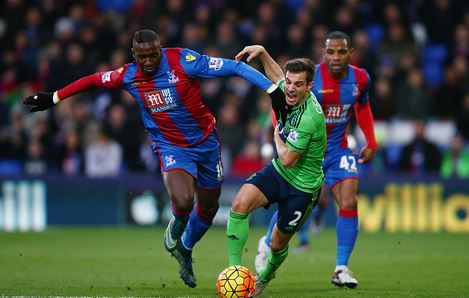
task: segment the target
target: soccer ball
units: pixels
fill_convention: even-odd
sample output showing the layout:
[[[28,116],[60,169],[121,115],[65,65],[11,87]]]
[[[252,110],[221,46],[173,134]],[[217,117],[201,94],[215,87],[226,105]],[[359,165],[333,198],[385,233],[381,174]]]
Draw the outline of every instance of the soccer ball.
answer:
[[[255,290],[255,278],[251,271],[247,268],[239,265],[235,265],[227,268],[222,271],[219,275],[217,279],[217,290],[221,298],[230,298],[247,297],[251,297]]]

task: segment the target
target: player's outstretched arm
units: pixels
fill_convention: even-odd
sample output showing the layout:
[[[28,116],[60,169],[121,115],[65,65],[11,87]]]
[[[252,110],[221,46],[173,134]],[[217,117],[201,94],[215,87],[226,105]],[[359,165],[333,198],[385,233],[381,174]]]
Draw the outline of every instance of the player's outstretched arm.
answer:
[[[83,77],[77,80],[57,91],[49,93],[47,92],[40,92],[34,95],[26,97],[22,104],[34,106],[33,107],[30,112],[43,111],[52,107],[60,101],[65,99],[75,94],[95,88],[120,88],[122,82],[123,74],[122,67],[116,71],[102,72],[95,73],[91,75]]]
[[[263,46],[259,45],[251,45],[247,46],[235,56],[235,60],[239,61],[243,59],[244,56],[248,55],[246,61],[249,62],[256,57],[260,57],[259,58],[264,68],[267,77],[274,83],[276,83],[284,78],[283,72],[281,68],[270,55]]]

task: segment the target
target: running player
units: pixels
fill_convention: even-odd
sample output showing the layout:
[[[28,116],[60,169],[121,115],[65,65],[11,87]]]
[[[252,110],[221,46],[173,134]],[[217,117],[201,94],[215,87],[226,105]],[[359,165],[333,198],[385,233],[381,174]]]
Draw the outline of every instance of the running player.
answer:
[[[153,151],[159,156],[164,183],[172,202],[173,217],[168,225],[164,238],[165,248],[178,260],[180,267],[180,276],[188,287],[196,287],[196,280],[192,266],[192,249],[210,227],[219,207],[220,190],[223,179],[220,142],[215,127],[215,119],[203,101],[198,79],[238,75],[266,91],[273,85],[265,76],[244,63],[232,60],[201,55],[189,49],[181,48],[162,48],[157,34],[151,30],[139,30],[134,35],[132,53],[135,61],[112,71],[95,73],[78,80],[53,93],[40,92],[25,99],[24,104],[34,106],[31,112],[42,111],[77,93],[94,88],[117,88],[126,90],[134,97],[140,109],[144,125],[153,142]],[[194,205],[194,192],[197,198]]]
[[[357,206],[358,174],[357,163],[365,163],[370,161],[374,158],[377,146],[374,130],[373,118],[369,103],[370,78],[366,70],[348,65],[353,51],[350,38],[345,32],[335,31],[326,35],[323,46],[324,61],[316,66],[316,72],[312,89],[322,107],[325,114],[327,126],[327,148],[323,165],[325,176],[325,182],[336,199],[339,209],[336,225],[337,247],[336,266],[332,278],[332,284],[339,286],[355,287],[359,284],[348,268],[348,263],[358,235],[358,217]],[[353,108],[359,125],[365,136],[367,144],[361,151],[358,161],[349,148],[347,143],[346,128],[350,121]],[[262,268],[266,262],[270,243],[270,236],[278,213],[274,213],[267,235],[260,239],[255,264],[256,270]]]
[[[269,204],[278,203],[278,220],[273,230],[271,240],[271,247],[266,264],[256,277],[256,288],[254,296],[260,295],[267,285],[275,275],[277,268],[281,265],[288,255],[288,242],[315,205],[319,197],[324,179],[322,164],[326,147],[326,128],[324,115],[320,106],[311,90],[314,73],[314,64],[310,59],[300,58],[287,61],[285,65],[285,76],[279,66],[270,56],[261,45],[245,47],[235,58],[240,59],[247,54],[249,62],[253,57],[259,57],[264,67],[267,77],[273,82],[278,82],[278,87],[284,91],[279,94],[280,102],[285,99],[287,104],[290,108],[284,118],[279,119],[274,132],[274,139],[277,155],[265,168],[249,177],[239,191],[233,202],[227,225],[227,239],[230,265],[240,265],[244,246],[248,238],[249,226],[248,214],[252,211],[260,207],[268,208]],[[278,94],[277,89],[272,94]]]

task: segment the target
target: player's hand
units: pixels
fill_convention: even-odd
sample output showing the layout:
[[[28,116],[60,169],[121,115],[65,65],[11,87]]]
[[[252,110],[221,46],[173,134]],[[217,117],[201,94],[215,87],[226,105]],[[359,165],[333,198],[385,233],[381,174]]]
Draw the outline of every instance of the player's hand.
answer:
[[[246,61],[249,62],[256,57],[260,56],[261,55],[266,52],[265,48],[263,46],[259,45],[249,45],[251,46],[247,46],[235,56],[235,60],[238,61],[242,60],[245,55],[248,55]]]
[[[34,106],[30,111],[31,113],[39,111],[43,111],[55,105],[54,101],[53,100],[53,93],[41,92],[40,92],[32,96],[29,96],[24,99],[23,104],[27,105],[31,105]]]
[[[376,153],[376,150],[366,146],[361,150],[360,154],[360,158],[358,161],[358,163],[362,164],[371,161],[374,157]]]

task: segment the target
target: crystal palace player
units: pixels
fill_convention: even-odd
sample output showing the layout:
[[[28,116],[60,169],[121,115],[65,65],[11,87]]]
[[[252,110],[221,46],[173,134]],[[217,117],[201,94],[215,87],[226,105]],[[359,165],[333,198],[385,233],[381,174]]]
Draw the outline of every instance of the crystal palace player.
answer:
[[[275,89],[270,80],[254,69],[244,63],[232,60],[205,56],[188,49],[176,48],[162,48],[156,33],[150,30],[140,30],[134,34],[132,51],[135,62],[127,64],[113,71],[101,72],[84,77],[53,93],[40,92],[25,99],[24,104],[36,106],[30,112],[46,110],[61,101],[77,93],[94,88],[118,88],[127,90],[138,103],[145,128],[154,142],[153,149],[160,159],[164,183],[172,201],[173,216],[165,232],[164,242],[165,248],[178,260],[180,267],[180,276],[189,287],[196,287],[196,281],[192,266],[192,249],[210,227],[219,207],[220,188],[223,178],[219,138],[215,130],[215,119],[203,102],[198,79],[237,75],[249,81],[265,91]],[[198,199],[194,205],[194,192]]]
[[[349,259],[358,235],[358,222],[357,203],[358,179],[357,160],[347,145],[346,127],[350,121],[353,107],[359,124],[368,143],[361,151],[358,163],[366,163],[373,159],[377,148],[377,144],[374,133],[373,118],[368,101],[370,85],[370,78],[366,70],[352,66],[348,64],[353,50],[350,37],[345,33],[338,31],[330,32],[325,38],[323,50],[324,62],[316,66],[316,72],[312,89],[325,113],[327,129],[327,148],[323,165],[325,176],[325,182],[334,196],[339,206],[339,212],[336,225],[337,245],[336,267],[332,277],[332,283],[338,286],[356,287],[358,283],[348,268]],[[277,221],[277,211],[273,216],[266,236],[260,239],[255,264],[256,270],[260,270],[266,263],[270,242],[270,237],[273,227]]]

